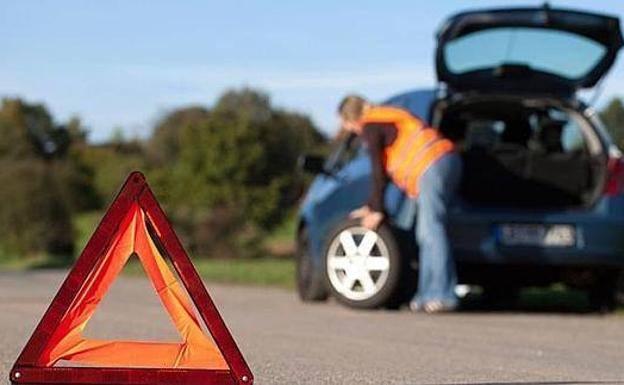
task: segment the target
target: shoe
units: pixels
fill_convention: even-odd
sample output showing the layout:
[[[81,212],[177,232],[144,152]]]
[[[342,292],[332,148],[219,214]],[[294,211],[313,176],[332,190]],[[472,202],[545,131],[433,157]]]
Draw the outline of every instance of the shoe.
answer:
[[[431,314],[444,313],[453,312],[458,306],[450,304],[438,300],[428,301],[428,302],[424,304],[423,309],[427,314]]]
[[[415,312],[422,312],[425,310],[424,307],[425,304],[421,303],[423,302],[415,301],[410,301],[409,306],[410,311]]]

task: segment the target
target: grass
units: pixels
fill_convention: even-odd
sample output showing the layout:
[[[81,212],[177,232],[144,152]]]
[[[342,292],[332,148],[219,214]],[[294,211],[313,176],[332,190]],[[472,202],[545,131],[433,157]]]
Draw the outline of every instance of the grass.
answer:
[[[78,252],[82,251],[102,218],[104,213],[99,211],[94,211],[90,212],[82,213],[74,215],[73,224],[74,230],[75,248]]]
[[[294,255],[295,249],[295,235],[297,228],[297,217],[294,211],[288,214],[283,222],[278,225],[265,239],[263,245],[264,247],[270,255],[278,257],[290,257]]]
[[[269,257],[258,259],[227,259],[193,258],[193,263],[200,274],[204,279],[214,282],[294,288],[294,262],[292,258],[286,258],[292,255],[293,232],[295,227],[295,215],[289,215],[286,221],[277,227],[266,239],[264,245],[269,252]],[[8,257],[4,256],[0,258],[0,270],[12,271],[33,269],[56,268],[69,268],[73,263],[73,258],[57,258],[43,255],[29,258]],[[102,212],[90,212],[75,216],[74,226],[77,251],[82,251],[94,231],[102,216]],[[123,273],[134,275],[144,275],[142,268],[138,262],[131,259]]]
[[[22,270],[30,268],[37,262],[41,260],[48,259],[43,257],[29,258],[20,258],[12,256],[6,256],[4,255],[0,257],[0,269],[6,271],[15,271]]]
[[[206,280],[210,282],[228,283],[244,285],[267,286],[287,288],[294,288],[294,263],[292,259],[263,258],[261,259],[234,259],[230,260],[218,259],[202,259],[194,258],[193,264],[201,276]],[[123,272],[133,275],[144,275],[141,265],[135,261],[130,261]]]
[[[205,279],[212,282],[216,282],[251,285],[274,286],[288,288],[294,288],[294,263],[291,257],[294,247],[293,235],[296,225],[295,214],[287,216],[286,220],[275,228],[267,237],[264,242],[264,247],[268,250],[269,257],[258,259],[227,259],[193,258],[193,262],[200,275]],[[101,219],[102,213],[98,212],[93,212],[77,215],[74,224],[76,231],[76,250],[82,250]],[[131,261],[124,271],[134,275],[144,274],[140,265],[135,261]]]
[[[193,258],[193,264],[203,279],[213,282],[248,285],[280,287],[290,289],[294,288],[294,260],[290,258],[282,258],[268,257],[259,259],[221,259]],[[15,258],[0,258],[0,271],[17,271],[47,269],[66,269],[71,267],[73,261],[46,256],[25,259]],[[130,260],[124,270],[123,274],[134,275],[145,275],[138,261]]]
[[[293,288],[295,283],[294,280],[295,272],[294,261],[291,259],[281,259],[269,258],[271,259],[247,260],[195,260],[194,263],[201,276],[210,281],[257,285],[263,285],[276,286],[288,288]]]

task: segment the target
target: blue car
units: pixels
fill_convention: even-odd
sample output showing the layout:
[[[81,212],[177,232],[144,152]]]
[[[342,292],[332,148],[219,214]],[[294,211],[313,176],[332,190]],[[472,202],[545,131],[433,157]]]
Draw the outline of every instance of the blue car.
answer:
[[[437,34],[436,71],[440,85],[437,89],[411,91],[390,98],[383,103],[403,107],[423,119],[456,143],[463,160],[463,177],[459,197],[450,214],[450,233],[460,283],[480,286],[486,296],[513,299],[521,287],[549,285],[556,282],[587,291],[594,309],[613,310],[618,279],[624,266],[624,160],[593,110],[578,97],[578,91],[594,87],[612,66],[623,41],[618,17],[546,7],[538,8],[495,9],[460,13],[448,19]],[[347,217],[350,211],[365,204],[371,187],[371,169],[367,150],[356,136],[340,138],[329,158],[302,156],[302,169],[317,174],[300,208],[297,241],[297,289],[302,301],[323,301],[330,295],[352,308],[396,307],[411,297],[417,288],[418,246],[413,240],[417,203],[406,198],[396,186],[390,185],[385,194],[386,222],[376,231],[368,231]]]

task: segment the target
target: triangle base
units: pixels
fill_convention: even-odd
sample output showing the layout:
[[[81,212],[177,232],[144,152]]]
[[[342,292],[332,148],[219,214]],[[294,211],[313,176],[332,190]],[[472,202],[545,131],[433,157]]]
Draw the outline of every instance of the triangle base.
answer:
[[[21,367],[17,366],[11,372],[11,381],[16,384],[29,385],[67,384],[98,385],[231,385],[237,385],[229,370],[168,369],[118,368],[85,368],[55,367],[37,368]],[[243,383],[249,383],[242,380]]]

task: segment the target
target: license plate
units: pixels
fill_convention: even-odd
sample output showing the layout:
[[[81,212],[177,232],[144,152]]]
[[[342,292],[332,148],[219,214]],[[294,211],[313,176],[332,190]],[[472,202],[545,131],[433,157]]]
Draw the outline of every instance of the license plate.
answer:
[[[507,246],[527,246],[550,247],[570,247],[576,245],[576,231],[574,226],[570,225],[555,225],[533,224],[503,224],[499,226],[498,240],[500,244]]]

